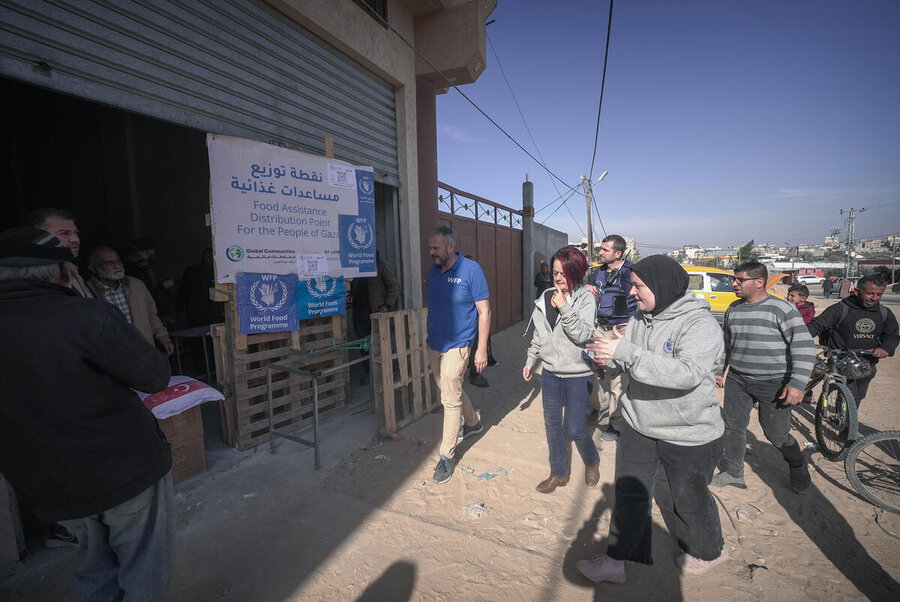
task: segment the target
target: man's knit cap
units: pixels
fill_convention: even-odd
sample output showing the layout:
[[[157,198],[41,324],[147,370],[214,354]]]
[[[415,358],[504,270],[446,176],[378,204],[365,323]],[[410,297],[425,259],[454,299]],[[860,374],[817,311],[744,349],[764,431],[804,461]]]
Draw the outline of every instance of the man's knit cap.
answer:
[[[74,258],[70,250],[64,246],[55,236],[37,228],[27,226],[10,229],[0,233],[0,265],[11,267],[26,267],[46,265],[61,262],[71,262]]]

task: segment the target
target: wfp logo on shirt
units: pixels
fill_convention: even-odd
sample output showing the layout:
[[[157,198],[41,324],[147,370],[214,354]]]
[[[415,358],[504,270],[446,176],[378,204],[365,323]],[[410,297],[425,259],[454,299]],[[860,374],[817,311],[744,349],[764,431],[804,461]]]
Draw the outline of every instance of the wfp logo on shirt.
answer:
[[[460,284],[462,281],[462,279],[458,277],[449,277],[448,275],[447,282],[450,284]]]

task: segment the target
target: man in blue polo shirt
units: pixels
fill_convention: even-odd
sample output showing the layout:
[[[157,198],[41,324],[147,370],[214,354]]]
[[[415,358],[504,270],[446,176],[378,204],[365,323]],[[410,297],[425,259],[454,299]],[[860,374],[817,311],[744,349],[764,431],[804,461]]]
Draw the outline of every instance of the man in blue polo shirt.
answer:
[[[434,377],[441,391],[441,402],[444,408],[443,430],[439,460],[434,473],[434,481],[439,484],[448,481],[452,476],[456,463],[454,455],[458,440],[482,432],[482,426],[469,398],[463,389],[463,379],[467,369],[470,346],[477,332],[478,338],[475,354],[475,366],[478,373],[484,372],[488,360],[487,345],[490,329],[489,289],[483,272],[478,263],[463,256],[456,251],[456,240],[452,228],[441,226],[433,230],[429,238],[429,251],[434,264],[429,270],[427,282],[428,319],[428,354]]]

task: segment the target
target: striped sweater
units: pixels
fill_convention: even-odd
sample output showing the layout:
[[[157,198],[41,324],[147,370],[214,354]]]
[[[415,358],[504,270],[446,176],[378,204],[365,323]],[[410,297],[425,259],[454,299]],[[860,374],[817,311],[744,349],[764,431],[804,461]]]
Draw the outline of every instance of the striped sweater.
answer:
[[[815,346],[801,315],[791,303],[769,294],[765,299],[750,304],[741,298],[730,305],[725,315],[724,330],[726,357],[724,364],[740,374],[758,378],[772,379],[787,376],[789,386],[803,391],[809,380],[815,359]]]

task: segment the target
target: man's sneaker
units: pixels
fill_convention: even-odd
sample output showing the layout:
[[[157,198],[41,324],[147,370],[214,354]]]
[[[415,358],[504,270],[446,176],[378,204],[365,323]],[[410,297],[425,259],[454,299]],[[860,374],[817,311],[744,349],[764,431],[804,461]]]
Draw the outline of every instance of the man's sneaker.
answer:
[[[626,583],[625,566],[624,561],[612,559],[604,553],[591,559],[583,559],[578,561],[576,565],[579,571],[588,579],[596,583],[604,582],[615,583]]]
[[[441,455],[434,472],[433,480],[437,484],[443,484],[451,479],[456,464],[454,460]]]
[[[722,551],[718,557],[709,561],[705,561],[684,552],[676,558],[676,564],[685,572],[690,574],[701,575],[707,572],[719,564],[725,561],[728,557],[727,550],[723,547]]]
[[[78,548],[79,544],[78,539],[73,535],[64,527],[61,524],[55,523],[51,525],[49,533],[45,541],[45,548],[52,548],[71,547]]]
[[[603,441],[608,442],[616,442],[619,437],[619,432],[613,427],[609,426],[606,430],[602,432],[600,436]]]
[[[811,484],[811,478],[808,471],[806,456],[803,456],[802,461],[798,466],[789,466],[789,480],[791,488],[796,492],[802,492],[809,488]]]
[[[710,485],[714,487],[720,487],[731,486],[743,489],[747,487],[745,482],[743,476],[734,476],[724,470],[713,476]]]
[[[483,374],[478,374],[470,379],[470,383],[475,386],[482,388],[486,388],[490,386],[487,380]]]
[[[480,421],[474,425],[470,426],[463,424],[460,428],[458,435],[458,439],[462,440],[470,436],[483,432],[483,427]]]

